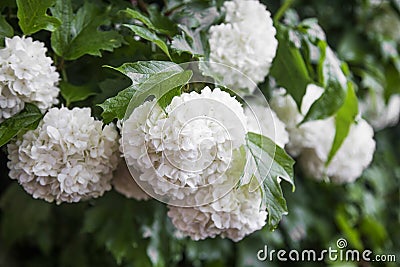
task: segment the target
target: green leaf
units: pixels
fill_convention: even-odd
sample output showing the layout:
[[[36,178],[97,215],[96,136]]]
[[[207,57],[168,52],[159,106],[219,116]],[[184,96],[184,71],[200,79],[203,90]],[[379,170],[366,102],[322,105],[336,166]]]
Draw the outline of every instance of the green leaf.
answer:
[[[167,207],[162,203],[154,201],[138,202],[134,200],[126,198],[114,192],[111,192],[96,201],[95,205],[87,210],[84,217],[83,226],[83,232],[92,234],[94,239],[100,246],[104,246],[114,257],[119,265],[124,266],[156,266],[160,267],[167,266],[177,266],[177,262],[181,262],[182,247],[179,240],[173,236],[175,229],[167,216]]]
[[[236,247],[233,242],[228,239],[216,238],[206,238],[208,239],[195,241],[190,239],[186,239],[185,246],[185,258],[191,262],[192,262],[194,266],[205,266],[205,263],[214,262],[219,260],[223,260],[227,263],[229,260],[236,251]],[[229,266],[228,264],[224,266]]]
[[[307,122],[307,121],[324,119],[333,115],[337,112],[344,103],[347,93],[347,79],[342,70],[341,71],[340,61],[324,41],[320,41],[319,44],[321,55],[319,67],[320,69],[319,74],[324,86],[325,90],[321,96],[313,103],[301,123]]]
[[[250,154],[249,159],[251,164],[247,164],[245,171],[246,175],[253,175],[262,186],[264,201],[266,205],[268,213],[268,224],[271,230],[272,229],[276,228],[283,215],[286,215],[288,212],[285,199],[280,184],[280,178],[291,184],[294,191],[294,176],[293,169],[294,161],[283,149],[278,146],[270,139],[264,136],[250,132],[247,135],[247,147]],[[255,167],[255,171],[250,168]]]
[[[281,18],[290,7],[293,4],[294,0],[285,0],[274,16],[273,19],[274,23],[278,23]]]
[[[346,138],[350,130],[351,125],[353,124],[356,117],[358,113],[358,100],[354,90],[353,85],[349,82],[346,99],[344,103],[337,113],[335,117],[335,122],[336,130],[334,140],[330,151],[328,155],[328,160],[327,158],[326,166],[328,166],[331,160],[332,160],[336,153],[340,148],[342,144]]]
[[[96,94],[96,95],[93,99],[92,103],[95,105],[103,103],[103,102],[109,98],[116,96],[119,92],[127,88],[130,84],[129,80],[124,77],[118,77],[114,78],[108,78],[98,83],[98,87],[100,88],[100,92]]]
[[[117,94],[117,95],[104,101],[103,103],[98,105],[103,109],[103,110],[102,114],[101,114],[105,123],[109,123],[110,122],[115,118],[119,119],[123,119],[125,115],[128,106],[136,90],[136,86],[130,86]]]
[[[384,97],[386,102],[388,101],[393,94],[400,94],[400,86],[399,88],[400,80],[400,74],[396,68],[391,65],[389,65],[385,70],[386,85],[384,89]]]
[[[194,73],[190,70],[178,72],[164,72],[158,73],[153,75],[140,86],[133,97],[133,101],[130,102],[127,111],[128,115],[137,107],[143,103],[149,96],[155,96],[159,104],[163,109],[171,103],[166,101],[168,99],[172,100],[176,93],[176,88],[179,88],[188,83]]]
[[[350,206],[346,206],[342,203],[337,209],[335,213],[335,220],[338,227],[343,233],[346,237],[352,247],[359,250],[363,250],[363,245],[360,234],[357,230],[352,219],[352,217],[348,210]]]
[[[123,38],[120,34],[113,30],[108,31],[100,30],[100,26],[109,24],[109,18],[108,9],[99,7],[93,4],[87,2],[74,14],[72,9],[71,0],[58,0],[56,5],[52,10],[55,17],[59,18],[62,22],[61,26],[55,31],[53,33],[51,37],[51,44],[53,49],[57,55],[62,57],[67,60],[74,60],[86,54],[97,56],[101,56],[101,50],[112,51],[123,43]]]
[[[2,41],[6,38],[4,37],[12,37],[14,33],[14,31],[12,27],[6,20],[4,17],[5,16],[0,15],[0,42],[4,42]]]
[[[270,73],[276,80],[277,84],[285,88],[295,101],[300,110],[302,99],[306,91],[307,86],[311,81],[308,71],[303,58],[299,50],[296,48],[290,45],[289,39],[287,33],[287,29],[281,26],[277,27],[278,31],[277,38],[279,43],[276,56],[273,62]]]
[[[167,71],[172,72],[179,72],[183,70],[176,64],[171,62],[165,61],[140,61],[133,63],[126,63],[117,68],[109,67],[120,72],[128,77],[132,80],[132,85],[126,89],[118,93],[117,96],[107,99],[103,103],[99,105],[103,110],[102,116],[105,122],[107,123],[111,121],[115,118],[121,119],[124,118],[127,108],[132,98],[139,86],[141,84],[147,80],[152,75],[158,73]]]
[[[206,36],[197,30],[192,30],[187,27],[183,25],[179,25],[182,31],[181,35],[177,35],[172,39],[171,47],[180,55],[185,52],[190,54],[196,57],[205,57],[205,48],[207,43]]]
[[[134,110],[138,106],[144,102],[146,98],[152,95],[158,99],[158,102],[163,109],[168,106],[173,97],[180,94],[180,88],[190,80],[192,76],[192,71],[182,71],[180,72],[162,72],[154,74],[139,86],[137,85],[133,85],[119,93],[115,97],[107,99],[104,103],[99,105],[103,110],[102,116],[106,124],[115,118],[122,119],[126,113]]]
[[[127,9],[123,11],[129,17],[133,19],[137,19],[150,29],[155,31],[156,29],[155,27],[149,18],[138,11],[128,8]]]
[[[139,61],[132,63],[126,63],[116,68],[110,66],[106,66],[112,69],[116,70],[120,72],[126,76],[131,79],[133,84],[138,84],[142,83],[146,80],[152,75],[161,72],[179,72],[183,69],[178,65],[172,62],[168,61]]]
[[[0,208],[2,213],[1,226],[1,232],[2,242],[9,248],[15,243],[19,241],[31,240],[39,245],[40,245],[40,238],[47,234],[43,230],[43,226],[48,221],[50,216],[51,204],[47,203],[43,201],[34,199],[24,191],[21,186],[15,182],[10,186],[9,186],[2,196],[0,202]]]
[[[122,25],[126,27],[133,31],[136,35],[155,44],[170,58],[171,58],[168,48],[167,44],[155,33],[143,27],[142,27],[135,25],[124,24]]]
[[[96,95],[96,90],[95,92],[93,86],[88,85],[78,86],[62,81],[59,86],[60,86],[60,90],[62,97],[66,100],[66,104],[68,107],[71,103],[84,100],[91,96]]]
[[[150,19],[152,22],[154,26],[156,32],[167,35],[172,36],[178,33],[177,26],[170,18],[170,17],[163,15],[158,9],[156,5],[150,5],[148,8],[149,16],[150,14]]]
[[[32,104],[26,102],[24,110],[10,118],[7,119],[0,124],[0,146],[2,146],[11,140],[15,136],[23,133],[28,130],[32,130],[36,128],[43,116],[39,108]]]
[[[162,109],[165,109],[171,102],[174,97],[177,96],[181,95],[182,91],[182,86],[179,86],[170,90],[164,94],[158,99],[158,103]]]
[[[382,247],[388,239],[388,234],[387,229],[383,222],[378,219],[374,218],[370,216],[367,216],[367,217],[363,219],[360,226],[362,233],[369,237],[367,238],[373,241],[373,244],[375,244],[380,247]]]
[[[14,0],[2,0],[0,3],[0,10],[4,10],[6,8],[14,8],[18,7],[16,5],[16,1]]]
[[[135,221],[135,216],[137,216],[137,206],[139,206],[135,201],[129,200],[116,193],[109,193],[97,201],[96,205],[89,209],[84,216],[83,231],[87,233],[92,233],[98,244],[105,246],[107,250],[111,252],[119,265],[127,258],[132,259],[132,264],[137,263],[133,266],[151,266],[149,259],[142,255],[146,255],[146,241],[141,238],[139,230],[139,226]]]
[[[176,24],[167,17],[162,15],[158,10],[156,6],[150,5],[147,11],[149,12],[150,18],[144,15],[139,11],[128,8],[123,11],[129,18],[138,20],[144,24],[149,29],[158,33],[169,35],[173,35],[177,33]]]
[[[60,20],[54,17],[47,15],[47,10],[55,4],[56,0],[17,0],[18,11],[17,14],[19,21],[19,25],[25,35],[29,35],[43,29],[49,31],[54,31],[60,24]]]
[[[56,31],[52,33],[51,39],[51,43],[52,47],[56,54],[60,56],[64,55],[67,50],[68,50],[68,46],[71,42],[73,38],[71,32],[74,27],[73,23],[74,19],[74,15],[72,7],[71,0],[66,0],[64,1],[58,0],[54,8],[52,8],[52,12],[54,16],[60,19],[62,24]]]
[[[201,1],[189,1],[174,11],[172,11],[173,8],[165,13],[172,15],[174,21],[178,21],[181,25],[185,25],[190,28],[199,30],[207,32],[210,26],[221,23],[224,16],[223,12],[221,12],[217,9],[222,6],[223,2],[221,2],[215,6],[210,6],[210,2],[199,0]]]

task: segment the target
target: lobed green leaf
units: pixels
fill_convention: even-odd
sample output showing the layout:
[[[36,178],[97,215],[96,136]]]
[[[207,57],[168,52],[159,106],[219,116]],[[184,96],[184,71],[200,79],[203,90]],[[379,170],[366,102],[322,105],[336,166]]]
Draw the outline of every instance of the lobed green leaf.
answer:
[[[135,93],[136,89],[137,90],[136,86],[130,86],[117,94],[116,96],[109,98],[99,105],[103,110],[102,115],[104,122],[104,123],[108,123],[112,121],[112,120],[116,118],[119,119],[123,119],[124,117],[130,101]]]
[[[108,23],[108,11],[93,4],[86,2],[74,15],[72,8],[71,0],[59,0],[56,5],[52,10],[55,17],[59,18],[62,22],[61,26],[51,34],[51,44],[53,49],[57,55],[67,60],[74,60],[79,58],[86,54],[97,56],[101,56],[101,50],[112,51],[123,43],[123,37],[117,32],[113,30],[106,31],[100,30],[100,26]]]
[[[140,86],[133,97],[133,99],[129,104],[127,111],[128,114],[145,101],[149,96],[153,96],[157,99],[158,103],[164,110],[169,104],[168,100],[172,100],[173,97],[180,94],[180,88],[184,85],[188,83],[191,78],[193,74],[191,70],[185,70],[187,71],[176,72],[172,71],[168,72],[161,72],[153,75]]]
[[[2,146],[11,140],[15,136],[23,133],[28,130],[32,130],[36,128],[43,116],[39,108],[32,104],[26,102],[24,110],[10,118],[7,119],[0,124],[0,146]]]
[[[206,36],[199,31],[195,31],[188,28],[182,25],[179,25],[182,31],[181,35],[175,35],[172,41],[171,46],[180,56],[183,53],[188,53],[196,57],[204,57],[206,53],[205,51],[206,43],[207,43]]]
[[[246,165],[245,173],[248,175],[253,175],[261,185],[263,192],[264,202],[267,208],[268,214],[268,226],[272,229],[276,228],[283,215],[286,215],[288,211],[286,203],[280,184],[280,178],[291,184],[294,191],[294,174],[293,169],[294,161],[283,149],[278,146],[269,138],[255,133],[249,132],[247,135],[247,145],[250,155],[250,164]],[[255,167],[255,171],[250,168]]]
[[[107,66],[118,71],[130,78],[132,81],[132,85],[120,92],[114,97],[109,98],[99,105],[103,110],[102,116],[105,122],[107,123],[111,121],[115,118],[119,119],[123,119],[132,98],[140,95],[140,99],[144,100],[148,96],[157,91],[154,87],[157,83],[164,82],[165,86],[166,79],[173,74],[179,73],[183,71],[181,67],[173,62],[165,61],[139,61],[134,63],[126,63],[116,68]],[[166,97],[160,100],[162,105],[166,105]],[[180,85],[178,84],[172,87],[168,87],[170,90]],[[137,106],[141,104],[141,102],[137,102]],[[167,77],[165,74],[161,74],[167,72]],[[158,77],[154,75],[160,74]],[[149,90],[153,90],[151,94]],[[156,96],[160,97],[163,95],[158,95]]]
[[[142,83],[146,80],[152,75],[160,72],[164,72],[169,71],[178,72],[183,71],[181,67],[174,63],[169,61],[140,61],[132,63],[125,63],[119,67],[115,68],[110,66],[106,66],[108,67],[117,71],[118,71],[126,76],[131,79],[133,84],[138,84]]]
[[[18,9],[17,16],[19,20],[19,25],[25,35],[29,35],[37,32],[42,29],[53,32],[61,23],[58,18],[47,15],[47,10],[55,4],[56,0],[17,0],[17,5]]]

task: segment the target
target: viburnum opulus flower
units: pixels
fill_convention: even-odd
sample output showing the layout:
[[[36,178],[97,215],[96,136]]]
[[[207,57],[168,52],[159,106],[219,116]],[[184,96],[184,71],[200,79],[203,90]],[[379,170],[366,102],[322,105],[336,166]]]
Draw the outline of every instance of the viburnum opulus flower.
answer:
[[[380,130],[397,124],[399,120],[400,114],[400,95],[398,94],[391,95],[386,104],[382,92],[369,91],[360,103],[360,108],[363,115],[368,122],[372,125],[375,130]]]
[[[225,2],[224,6],[226,13],[224,23],[212,26],[209,31],[209,38],[210,52],[209,59],[210,63],[209,68],[210,74],[227,87],[233,89],[248,89],[251,93],[256,88],[256,84],[264,80],[268,73],[276,53],[278,43],[275,37],[276,32],[269,12],[266,8],[266,6],[255,0],[235,0]]]
[[[281,121],[286,124],[286,128],[289,133],[289,142],[285,148],[291,155],[298,156],[304,147],[312,147],[323,140],[317,140],[323,136],[319,132],[321,128],[329,126],[324,120],[318,120],[305,123],[298,127],[298,125],[302,120],[314,101],[318,99],[323,92],[322,88],[312,84],[310,84],[307,88],[305,96],[303,98],[300,113],[293,98],[288,94],[287,94],[285,89],[281,88],[273,91],[272,99],[270,103],[272,108],[276,113]],[[325,133],[330,134],[334,134],[334,128],[330,127],[325,130]]]
[[[227,93],[217,88],[212,91],[207,87],[199,93],[195,92],[187,93],[174,97],[170,105],[163,111],[156,101],[148,101],[136,108],[123,124],[122,131],[122,150],[128,165],[141,172],[139,179],[147,189],[161,196],[167,196],[173,200],[181,200],[186,196],[196,191],[198,187],[216,183],[222,183],[224,178],[222,174],[229,168],[233,151],[245,143],[246,125],[246,119],[241,104]]]
[[[232,167],[227,170],[224,174],[226,178],[222,184],[215,184],[205,190],[199,191],[194,200],[193,206],[189,207],[182,207],[169,205],[168,215],[171,219],[173,224],[181,234],[188,236],[195,240],[201,240],[207,238],[213,238],[217,236],[226,237],[235,241],[239,241],[249,234],[262,228],[266,223],[267,214],[266,205],[263,201],[263,194],[257,180],[253,179],[249,181],[242,179],[240,185],[237,180],[243,173],[243,169],[246,163],[246,158],[236,151],[233,158]]]
[[[375,142],[373,138],[374,133],[372,128],[364,119],[359,119],[356,123],[351,126],[349,134],[332,160],[325,169],[325,165],[334,137],[332,134],[324,135],[325,139],[313,148],[307,148],[303,150],[299,159],[300,164],[307,174],[318,179],[322,179],[325,176],[329,177],[332,182],[339,183],[343,183],[352,182],[361,176],[364,169],[369,165],[372,160],[375,149]],[[328,128],[324,127],[319,129],[322,134]]]
[[[272,140],[279,146],[283,148],[289,141],[289,135],[285,128],[285,124],[280,120],[276,114],[270,107],[266,107],[258,103],[254,103],[245,107],[245,114],[247,118],[248,122],[247,123],[248,131],[257,133],[268,137]]]
[[[260,188],[254,191],[250,190],[250,183],[237,187],[229,183],[222,185],[216,185],[212,187],[207,195],[200,196],[212,199],[214,194],[223,196],[209,204],[196,207],[183,207],[169,206],[168,216],[171,218],[173,224],[179,231],[195,240],[201,240],[210,237],[212,238],[218,235],[232,239],[234,241],[238,241],[242,239],[247,235],[262,228],[266,223],[267,213],[264,205],[262,201],[262,193]],[[218,191],[224,192],[224,194],[218,194]]]
[[[50,202],[54,201],[58,203],[65,202],[75,202],[101,196],[106,191],[111,189],[110,183],[113,171],[118,163],[118,134],[115,128],[110,125],[103,126],[102,122],[98,121],[91,117],[91,112],[89,108],[75,108],[71,110],[64,108],[52,108],[46,114],[35,130],[28,131],[24,135],[8,145],[9,161],[7,165],[10,170],[9,176],[19,182],[27,192],[35,198],[43,199]]]
[[[30,38],[14,36],[14,38],[5,38],[5,48],[0,49],[0,122],[14,115],[23,109],[25,102],[36,104],[43,112],[53,105],[58,103],[57,97],[59,92],[57,85],[59,79],[59,75],[56,71],[51,58],[46,56],[46,49],[43,43],[38,41],[34,41]]]
[[[331,181],[338,183],[351,182],[361,176],[363,170],[369,165],[372,160],[375,149],[375,142],[373,138],[374,133],[372,128],[367,122],[362,119],[358,119],[351,127],[348,136],[327,167],[325,166],[335,135],[335,120],[333,116],[323,120],[311,121],[298,125],[302,120],[315,100],[319,98],[323,92],[322,88],[312,84],[307,87],[306,95],[303,98],[301,109],[301,113],[297,111],[296,103],[290,95],[287,95],[284,89],[275,91],[272,98],[271,105],[281,120],[285,122],[289,134],[290,140],[287,146],[288,151],[294,155],[299,157],[299,163],[307,174],[312,177],[319,180],[329,177]]]
[[[254,103],[244,109],[242,105],[236,98],[218,88],[212,89],[206,87],[199,92],[184,93],[174,97],[164,111],[157,103],[156,99],[144,103],[133,110],[122,123],[121,149],[129,167],[138,170],[137,181],[149,194],[170,204],[168,214],[176,228],[182,233],[196,240],[219,235],[237,241],[265,225],[267,216],[266,207],[262,200],[262,189],[250,190],[251,181],[242,181],[243,173],[247,158],[244,148],[247,132],[251,131],[265,135],[284,146],[289,138],[283,124],[270,109]]]

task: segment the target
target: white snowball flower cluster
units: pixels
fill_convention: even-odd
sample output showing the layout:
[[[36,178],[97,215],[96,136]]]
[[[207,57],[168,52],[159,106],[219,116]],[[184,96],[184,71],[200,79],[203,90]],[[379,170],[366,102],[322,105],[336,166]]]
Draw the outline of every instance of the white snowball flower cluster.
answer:
[[[211,27],[209,31],[209,41],[210,49],[209,62],[210,60],[209,70],[212,76],[217,78],[221,83],[229,88],[236,89],[247,89],[251,92],[255,90],[256,84],[264,80],[269,71],[271,65],[276,53],[278,43],[275,37],[276,32],[269,12],[264,5],[255,0],[235,0],[225,2],[226,15],[224,23],[217,25]]]
[[[334,124],[328,124],[322,120],[313,121],[303,124],[299,128],[297,126],[302,120],[314,101],[322,95],[323,89],[311,83],[307,88],[307,89],[302,101],[301,112],[300,113],[294,100],[290,95],[286,94],[286,90],[282,88],[274,91],[270,104],[272,108],[276,113],[281,121],[282,121],[286,124],[286,128],[289,133],[289,142],[286,147],[286,149],[292,156],[298,156],[304,147],[314,147],[315,143],[322,141],[318,139],[320,136],[320,129],[326,127],[330,126],[324,130],[325,134],[333,138],[335,129],[334,128]]]
[[[201,240],[210,237],[214,237],[218,235],[232,239],[234,241],[238,241],[242,239],[247,235],[262,228],[266,222],[267,214],[265,207],[262,203],[262,194],[259,187],[259,189],[250,193],[250,183],[236,188],[234,187],[229,193],[210,204],[197,207],[170,207],[168,214],[174,225],[179,231],[195,240]],[[226,190],[222,185],[213,190]],[[213,197],[211,193],[204,197]]]
[[[374,133],[372,127],[364,120],[360,119],[357,123],[352,125],[347,137],[327,168],[324,167],[334,138],[326,138],[330,135],[325,136],[324,141],[314,148],[307,148],[302,151],[299,161],[306,173],[318,179],[322,179],[325,175],[331,179],[334,183],[345,183],[352,182],[361,176],[362,172],[369,164],[372,160],[375,149],[375,142],[373,138]],[[323,130],[326,128],[320,128],[323,137]]]
[[[400,95],[396,94],[391,96],[387,104],[386,104],[382,93],[378,92],[369,92],[364,99],[360,103],[360,108],[367,121],[372,125],[375,130],[380,130],[397,124],[399,120],[400,114]]]
[[[255,103],[245,107],[245,114],[248,120],[247,127],[248,125],[248,131],[260,134],[268,137],[272,140],[279,146],[283,148],[289,141],[289,135],[285,128],[285,124],[281,121],[273,110],[258,103]]]
[[[250,193],[250,184],[248,180],[237,186],[244,169],[246,157],[240,149],[245,143],[245,137],[249,128],[257,132],[257,121],[255,129],[253,118],[248,121],[244,109],[236,99],[218,88],[212,90],[206,86],[200,93],[193,92],[174,97],[164,112],[155,100],[148,101],[135,109],[122,124],[121,150],[129,167],[138,170],[137,181],[145,191],[151,195],[169,202],[169,215],[173,223],[180,232],[196,240],[219,235],[238,241],[246,235],[263,227],[266,222],[267,213],[262,202],[262,193],[260,189]],[[279,121],[269,109],[253,105],[257,116],[261,113],[262,133],[272,138],[275,134],[274,126]],[[287,135],[281,122],[277,131],[282,146],[287,142]],[[181,200],[176,202],[170,200]]]
[[[106,191],[111,189],[110,181],[112,177],[112,173],[118,162],[118,144],[117,140],[118,134],[113,126],[107,125],[102,128],[103,124],[91,117],[91,112],[89,108],[75,108],[71,110],[64,108],[52,108],[46,114],[36,129],[29,131],[8,146],[9,159],[8,166],[10,170],[9,176],[13,179],[17,179],[24,189],[35,198],[40,198],[50,202],[54,201],[58,203],[65,202],[74,202],[100,196]]]
[[[299,156],[299,162],[303,169],[312,177],[319,180],[328,177],[334,182],[338,183],[351,182],[359,177],[372,160],[373,154],[375,150],[375,142],[373,138],[373,131],[371,127],[368,123],[361,119],[356,123],[352,125],[348,136],[328,166],[325,166],[335,135],[335,122],[333,116],[323,120],[310,121],[298,126],[313,103],[323,93],[323,89],[315,85],[308,85],[301,107],[301,114],[298,110],[295,102],[290,95],[285,95],[285,89],[275,91],[271,101],[271,106],[276,112],[279,118],[286,123],[290,141],[287,148],[290,153],[295,156]]]
[[[0,49],[0,122],[14,115],[23,109],[25,102],[36,104],[42,111],[49,109],[51,106],[58,103],[57,97],[59,92],[57,85],[59,79],[59,75],[56,71],[51,58],[46,56],[46,49],[43,43],[38,41],[34,41],[30,38],[14,36],[14,38],[5,38],[5,48]]]
[[[217,88],[212,91],[207,87],[200,92],[185,93],[178,97],[174,97],[171,103],[164,112],[153,99],[136,108],[124,123],[122,130],[122,150],[128,166],[132,166],[142,173],[138,178],[145,183],[145,192],[147,185],[150,190],[154,190],[155,194],[169,197],[173,200],[180,199],[196,191],[198,187],[223,182],[223,173],[229,168],[232,157],[232,151],[238,148],[245,143],[246,125],[246,119],[241,104],[233,97]]]

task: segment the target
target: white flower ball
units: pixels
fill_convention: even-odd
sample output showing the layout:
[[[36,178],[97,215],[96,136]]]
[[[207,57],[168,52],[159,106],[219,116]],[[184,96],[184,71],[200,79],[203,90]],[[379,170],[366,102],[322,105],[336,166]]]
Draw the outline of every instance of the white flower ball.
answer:
[[[250,187],[248,183],[239,187],[234,187],[229,193],[209,204],[197,207],[169,207],[168,215],[171,219],[175,227],[183,234],[189,236],[194,240],[201,240],[207,238],[212,238],[218,235],[229,238],[236,242],[241,240],[247,235],[262,228],[266,223],[267,213],[263,204],[262,206],[262,193],[259,189],[250,193]],[[226,192],[224,186],[219,185],[214,187],[214,191],[221,191]],[[209,193],[211,195],[215,192]]]
[[[382,93],[378,92],[375,93],[369,92],[364,99],[360,103],[360,108],[363,115],[366,119],[373,127],[375,130],[379,130],[396,125],[398,123],[400,115],[400,95],[396,94],[391,96],[387,104],[386,105]]]
[[[246,125],[246,119],[241,104],[233,97],[217,88],[212,91],[207,86],[199,93],[193,92],[174,97],[171,103],[164,112],[158,105],[155,100],[146,102],[137,108],[133,112],[124,123],[122,129],[122,150],[128,164],[142,173],[139,178],[144,184],[144,188],[147,193],[146,188],[161,196],[168,195],[172,200],[177,199],[181,200],[186,196],[196,191],[198,187],[223,182],[223,174],[229,167],[232,159],[233,151],[245,143]]]
[[[271,107],[276,113],[280,120],[286,124],[286,129],[289,133],[289,142],[285,147],[290,154],[297,157],[300,154],[304,147],[314,147],[316,142],[319,142],[318,138],[320,134],[320,129],[325,128],[325,134],[333,137],[335,132],[334,125],[321,120],[307,122],[298,127],[297,125],[301,122],[313,103],[323,94],[323,88],[320,87],[313,84],[308,84],[305,95],[304,95],[301,107],[301,112],[299,112],[295,100],[288,94],[287,94],[285,89],[274,90],[271,101],[270,100]]]
[[[162,120],[166,118],[166,115],[156,102],[155,100],[151,101],[148,101],[136,108],[134,110],[127,120],[121,122],[120,120],[118,125],[121,129],[120,149],[128,165],[133,167],[139,171],[142,172],[153,167],[159,159],[161,157],[156,153],[156,149],[150,141],[152,139],[153,129],[157,123],[158,120]]]
[[[285,124],[279,119],[274,111],[268,107],[265,107],[259,104],[255,103],[245,107],[245,114],[248,120],[248,131],[260,134],[265,136],[269,138],[275,142],[279,146],[283,148],[289,141],[289,135],[285,128]]]
[[[21,111],[24,107],[24,102],[17,96],[12,93],[7,86],[4,86],[4,84],[0,82],[0,122],[1,122],[5,119],[9,118],[14,115]]]
[[[14,36],[14,38],[5,38],[5,48],[0,49],[0,121],[6,119],[22,110],[25,102],[36,104],[43,112],[53,105],[58,103],[57,97],[59,92],[57,85],[59,79],[59,75],[52,63],[52,59],[46,56],[47,49],[45,48],[44,44],[38,41],[34,41],[30,38]]]
[[[103,126],[102,122],[98,121],[91,117],[91,112],[89,108],[75,108],[71,110],[64,108],[52,108],[46,114],[36,129],[29,131],[13,143],[8,144],[9,161],[7,165],[10,170],[9,176],[19,182],[29,194],[36,198],[44,199],[49,202],[56,201],[58,205],[62,202],[75,202],[101,196],[106,191],[111,189],[110,181],[112,177],[112,172],[118,164],[118,153],[117,131],[110,125]]]
[[[325,168],[325,164],[329,152],[333,142],[333,137],[323,134],[325,130],[324,128],[319,129],[321,133],[320,138],[326,140],[321,140],[315,148],[308,148],[303,150],[299,162],[305,172],[309,175],[319,180],[325,177],[329,177],[332,182],[339,183],[347,183],[355,181],[359,177],[360,177],[364,169],[371,163],[375,149],[375,142],[373,138],[374,133],[372,128],[365,120],[361,119],[356,123],[352,125],[349,133],[342,145],[333,158],[329,165]]]
[[[235,0],[225,2],[224,5],[226,12],[225,23],[212,26],[209,31],[209,38],[210,52],[209,59],[210,63],[209,70],[212,76],[216,78],[225,86],[232,89],[246,89],[252,92],[256,89],[256,84],[263,81],[268,73],[276,53],[278,43],[275,37],[276,32],[269,12],[266,8],[266,6],[255,0]],[[247,79],[243,75],[248,77]]]
[[[120,161],[117,168],[114,173],[112,181],[113,186],[116,191],[128,198],[132,198],[138,200],[147,200],[151,197],[145,193],[136,182],[132,176],[129,170],[124,161]]]
[[[310,84],[307,89],[302,101],[301,112],[298,111],[296,104],[292,97],[286,93],[284,89],[278,90],[274,92],[271,100],[271,106],[275,111],[280,119],[286,123],[286,127],[289,133],[289,142],[286,148],[293,156],[299,156],[299,163],[308,175],[318,180],[328,177],[334,182],[338,183],[351,182],[358,178],[362,172],[371,162],[375,148],[375,144],[372,128],[364,120],[360,120],[357,124],[352,125],[349,134],[340,148],[330,163],[327,167],[325,165],[334,140],[336,130],[334,117],[330,117],[323,120],[310,121],[297,126],[301,122],[313,103],[322,95],[323,89],[315,85]]]

